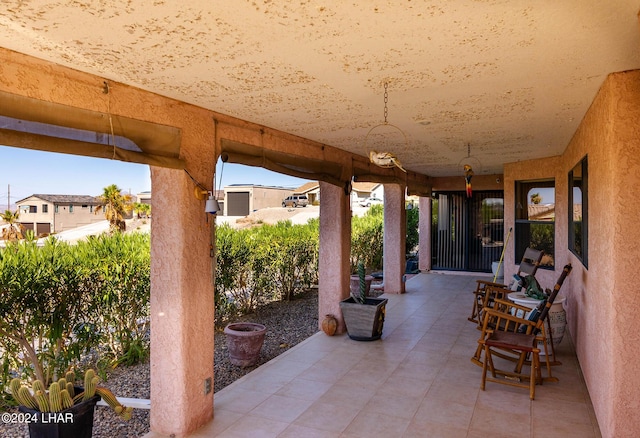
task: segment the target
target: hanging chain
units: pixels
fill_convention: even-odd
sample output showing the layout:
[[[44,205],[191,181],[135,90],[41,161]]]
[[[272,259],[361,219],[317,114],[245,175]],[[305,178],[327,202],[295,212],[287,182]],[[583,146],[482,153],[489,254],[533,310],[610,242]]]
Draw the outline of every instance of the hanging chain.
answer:
[[[467,144],[468,153],[467,158],[471,157],[470,156],[470,143]]]
[[[386,81],[384,84],[385,93],[384,91],[384,123],[387,124],[388,108],[387,109],[388,95],[388,84]]]

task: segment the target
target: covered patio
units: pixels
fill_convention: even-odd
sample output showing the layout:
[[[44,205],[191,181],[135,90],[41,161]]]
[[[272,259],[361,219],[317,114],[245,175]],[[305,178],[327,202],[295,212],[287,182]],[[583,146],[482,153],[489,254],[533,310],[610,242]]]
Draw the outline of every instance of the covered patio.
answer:
[[[345,335],[327,336],[321,331],[217,393],[214,399],[214,419],[192,434],[194,438],[217,437],[252,438],[275,437],[447,437],[532,437],[595,438],[601,436],[589,396],[569,333],[565,335],[557,351],[561,364],[552,368],[560,382],[538,385],[535,401],[529,400],[528,390],[488,383],[485,391],[480,390],[481,368],[469,361],[477,345],[479,330],[468,319],[476,276],[439,273],[422,273],[407,280],[405,294],[386,294],[389,300],[382,341],[354,342]],[[161,438],[161,434],[149,433],[145,438]]]
[[[213,397],[205,382],[213,377],[215,222],[194,190],[214,193],[218,158],[320,181],[319,314],[339,313],[339,301],[348,296],[350,224],[349,192],[353,181],[374,181],[385,185],[384,287],[391,300],[385,340],[375,345],[353,345],[344,336],[329,340],[317,336],[258,372],[265,373],[278,363],[299,365],[280,386],[263,393],[264,402],[291,383],[320,368],[332,386],[283,425],[323,429],[309,417],[325,418],[322,425],[341,424],[346,436],[368,430],[371,413],[380,410],[406,432],[440,409],[427,404],[444,384],[446,396],[462,381],[466,390],[437,419],[461,410],[449,426],[466,417],[468,437],[485,427],[496,437],[508,419],[493,424],[483,414],[493,393],[504,396],[494,403],[505,411],[519,405],[525,414],[507,436],[546,433],[537,427],[552,428],[558,410],[577,403],[578,361],[569,353],[572,340],[603,437],[636,437],[640,428],[639,334],[635,328],[640,305],[636,276],[640,234],[637,223],[640,188],[640,39],[637,3],[625,1],[575,0],[560,3],[527,5],[516,2],[387,2],[386,7],[341,3],[325,6],[306,1],[295,7],[287,2],[164,2],[115,8],[96,0],[84,2],[14,1],[0,13],[0,145],[143,163],[151,167],[154,218],[151,243],[151,430],[159,436],[188,436],[208,424],[233,431],[249,424],[255,437],[268,420],[256,421],[259,405],[232,410],[234,395],[252,382],[256,373]],[[538,273],[541,284],[551,285],[566,262],[575,268],[564,287],[569,333],[560,384],[541,387],[534,403],[521,394],[491,386],[486,393],[479,393],[479,370],[468,362],[477,332],[466,320],[472,278],[442,277],[443,286],[418,286],[425,274],[405,284],[405,195],[420,196],[420,271],[431,270],[432,206],[434,193],[465,193],[464,159],[474,159],[473,190],[498,192],[504,198],[503,230],[516,229],[504,254],[505,278],[516,272],[517,247],[527,246],[532,223],[526,215],[527,187],[540,182],[554,190],[554,221],[547,226],[555,265]],[[378,150],[395,153],[406,169],[380,167],[369,161],[368,131],[388,116],[408,136]],[[348,409],[332,390],[362,360],[368,369],[357,368],[365,393]],[[564,416],[568,434],[593,423],[586,404]],[[320,349],[316,363],[295,359],[306,349]],[[404,419],[397,408],[409,402],[415,412]],[[404,378],[422,392],[402,394]],[[582,213],[576,217],[576,189],[581,189]],[[383,367],[370,359],[370,353],[385,358]],[[452,220],[445,233],[464,228]],[[327,418],[313,413],[314,405],[326,410]]]

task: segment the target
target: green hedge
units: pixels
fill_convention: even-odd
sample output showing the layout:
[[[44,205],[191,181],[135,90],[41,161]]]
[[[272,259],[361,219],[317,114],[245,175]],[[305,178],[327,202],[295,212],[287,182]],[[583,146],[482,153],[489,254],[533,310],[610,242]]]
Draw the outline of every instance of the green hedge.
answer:
[[[0,249],[0,347],[2,351],[2,379],[4,383],[10,373],[29,378],[37,377],[46,382],[59,376],[85,352],[98,346],[109,346],[101,355],[117,362],[132,363],[146,357],[149,343],[145,341],[149,312],[150,250],[150,235],[133,233],[128,235],[101,236],[73,246],[51,237],[39,248],[34,239],[27,239]]]

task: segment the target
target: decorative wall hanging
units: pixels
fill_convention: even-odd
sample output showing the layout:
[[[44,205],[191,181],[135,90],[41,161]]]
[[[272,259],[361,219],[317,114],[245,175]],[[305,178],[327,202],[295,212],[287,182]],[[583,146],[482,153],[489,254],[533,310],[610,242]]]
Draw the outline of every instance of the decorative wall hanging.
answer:
[[[464,173],[466,194],[468,198],[472,198],[472,189],[471,180],[474,174],[472,163],[476,166],[476,171],[479,171],[481,167],[481,164],[478,158],[471,156],[470,151],[470,142],[467,145],[467,157],[466,157],[459,161],[458,166],[462,165]]]

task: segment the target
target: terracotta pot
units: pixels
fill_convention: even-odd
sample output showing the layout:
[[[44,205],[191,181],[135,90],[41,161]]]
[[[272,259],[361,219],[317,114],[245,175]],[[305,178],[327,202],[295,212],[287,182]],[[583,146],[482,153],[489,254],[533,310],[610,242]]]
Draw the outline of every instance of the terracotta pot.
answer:
[[[321,325],[323,332],[329,336],[333,336],[335,333],[337,329],[337,319],[331,314],[327,314],[323,320]]]
[[[266,331],[266,327],[261,324],[246,322],[230,323],[225,327],[224,332],[226,334],[229,357],[231,364],[242,367],[248,367],[254,365],[259,361],[260,353],[264,340]]]
[[[350,291],[351,295],[355,296],[359,296],[360,290],[360,279],[358,275],[350,275]],[[365,284],[366,296],[369,296],[371,284],[374,278],[374,277],[370,275],[365,275]]]

